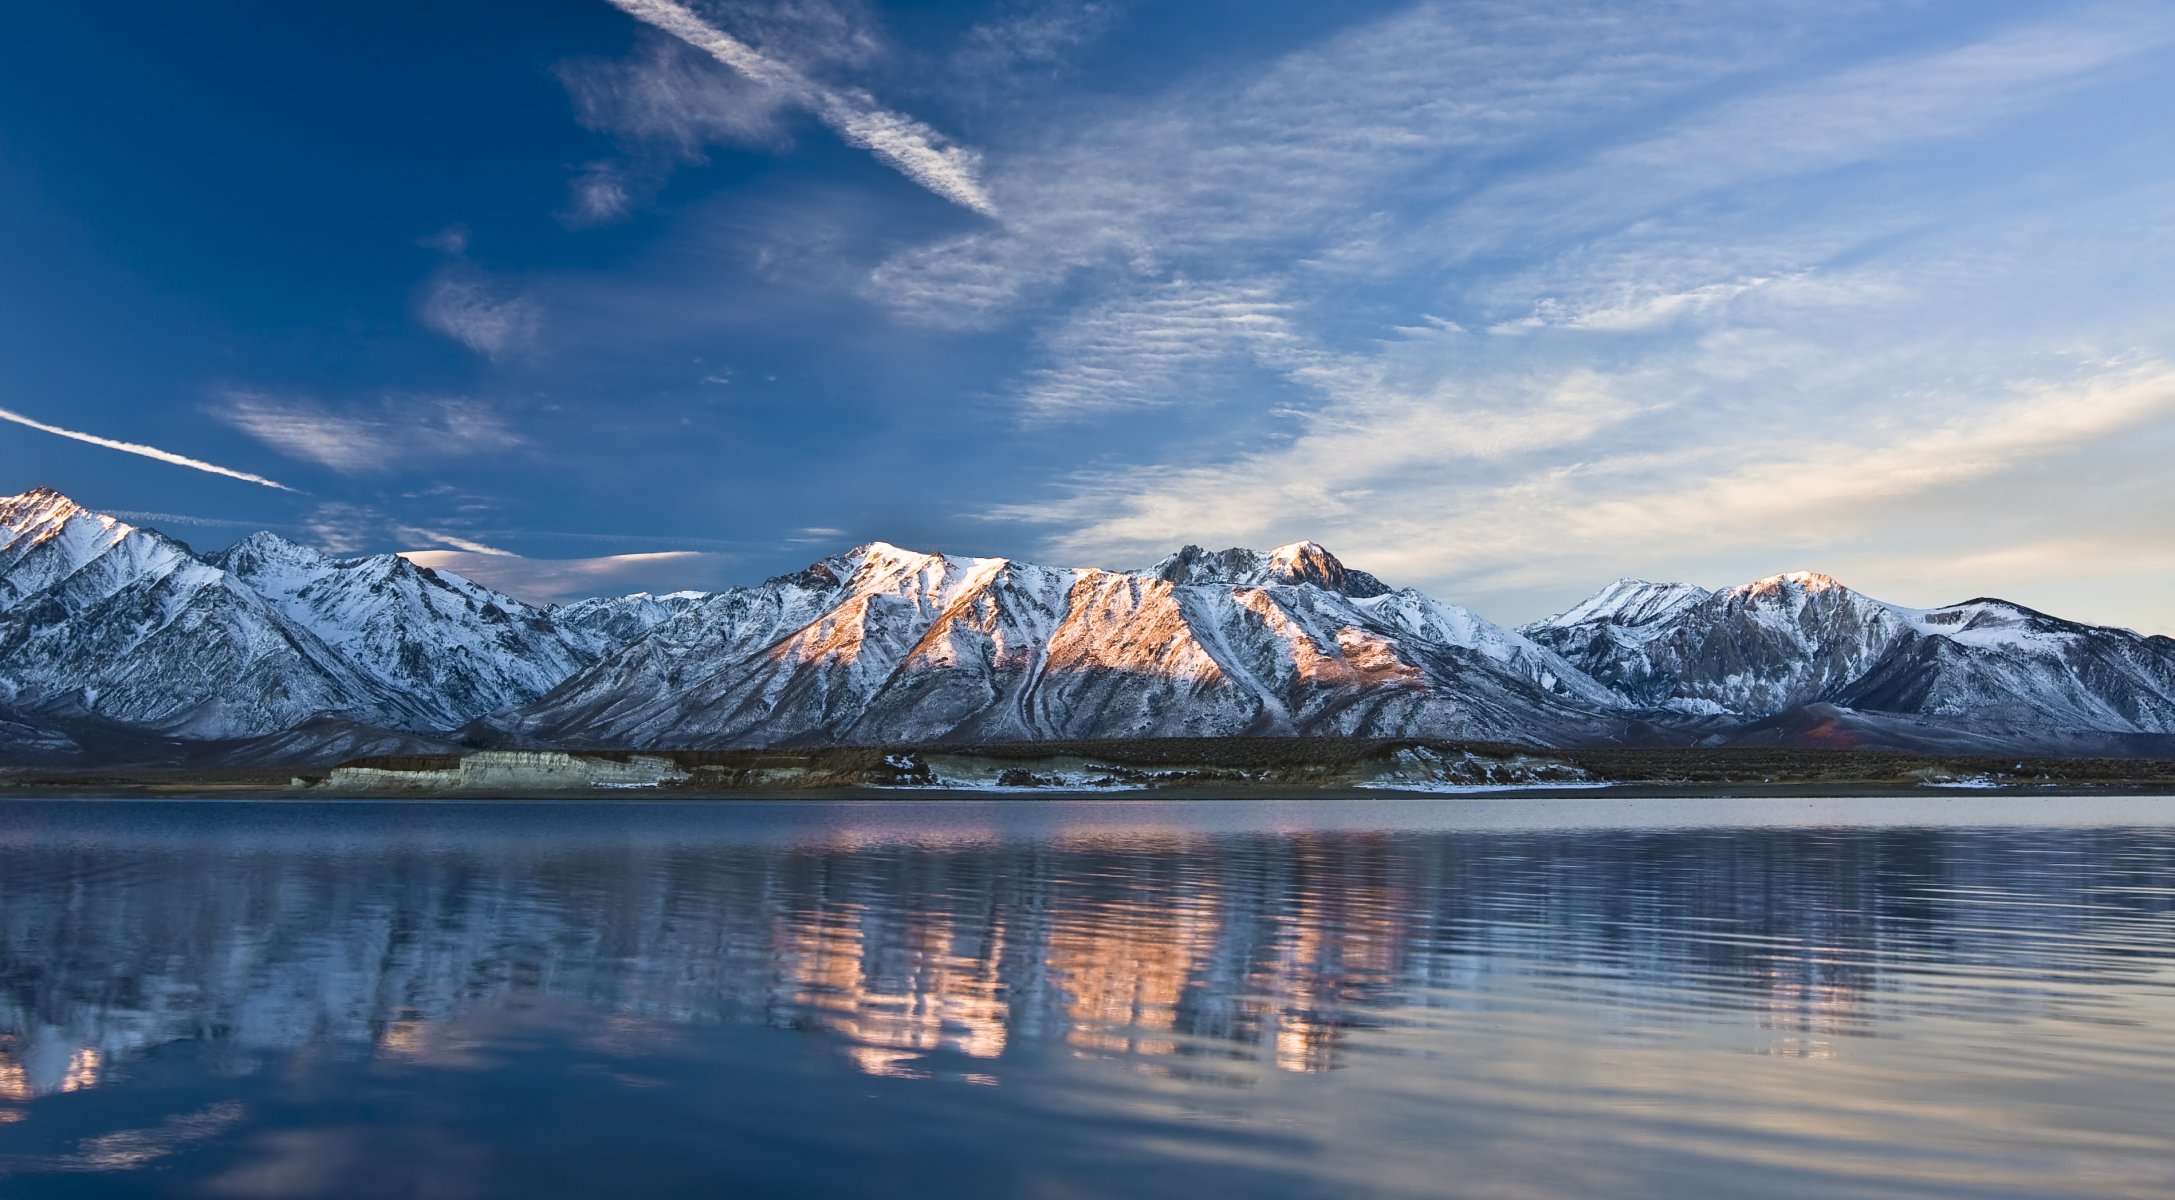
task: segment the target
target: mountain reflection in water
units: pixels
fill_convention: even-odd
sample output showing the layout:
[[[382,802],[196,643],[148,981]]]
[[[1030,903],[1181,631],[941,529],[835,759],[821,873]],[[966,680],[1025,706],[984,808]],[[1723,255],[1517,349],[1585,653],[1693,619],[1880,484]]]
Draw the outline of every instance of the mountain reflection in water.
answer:
[[[855,1194],[915,1192],[884,1157],[944,1116],[967,1194],[1178,1194],[1238,1178],[1259,1194],[2155,1194],[2175,1185],[2175,802],[2067,802],[2009,811],[1996,826],[1940,824],[1969,807],[1880,801],[1797,825],[1781,807],[1413,804],[353,805],[17,803],[0,808],[0,1180],[29,1194],[132,1193],[156,1166],[161,1187],[221,1194],[578,1191],[582,1163],[682,1120],[713,1138],[757,1137],[729,1154],[700,1139],[648,1151],[636,1173],[653,1186],[733,1182]],[[320,1173],[333,1128],[373,1150],[371,1172]],[[551,1105],[579,1107],[588,1147],[535,1142]],[[1922,824],[1865,822],[1918,805]]]

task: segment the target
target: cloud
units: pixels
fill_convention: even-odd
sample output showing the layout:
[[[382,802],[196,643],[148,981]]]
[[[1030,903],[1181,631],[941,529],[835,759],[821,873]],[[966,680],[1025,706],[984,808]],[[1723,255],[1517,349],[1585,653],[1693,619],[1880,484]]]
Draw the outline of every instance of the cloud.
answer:
[[[467,554],[496,558],[520,558],[512,551],[502,549],[448,532],[411,526],[400,526],[397,530],[402,536],[435,542]]]
[[[450,572],[519,599],[534,603],[550,603],[640,590],[667,591],[713,587],[724,566],[734,560],[727,554],[685,550],[636,553],[573,559],[531,559],[498,552],[487,553],[458,550],[402,550],[401,555],[419,566]]]
[[[270,527],[267,522],[202,516],[155,511],[117,509],[106,509],[106,514],[125,521],[159,525],[175,524],[211,528],[228,528],[254,531]]]
[[[379,545],[388,523],[383,514],[368,506],[341,501],[330,501],[318,504],[302,522],[306,541],[327,553],[338,556],[364,552],[374,545]]]
[[[147,445],[112,439],[48,424],[0,407],[0,419],[56,436],[259,485],[277,490],[300,494],[300,490],[262,476],[228,468]]]
[[[437,250],[445,254],[457,257],[466,253],[472,234],[466,224],[455,224],[418,240],[418,244],[426,248]]]
[[[1643,407],[1625,396],[1620,382],[1580,368],[1552,377],[1492,381],[1492,388],[1449,382],[1424,393],[1401,391],[1383,364],[1348,364],[1316,376],[1338,401],[1300,417],[1302,432],[1284,444],[1220,463],[1185,467],[1160,466],[1079,477],[1070,494],[1058,500],[997,508],[995,518],[1055,524],[1066,530],[1050,540],[1055,553],[1088,561],[1145,561],[1181,540],[1223,544],[1266,544],[1281,531],[1312,530],[1325,541],[1332,530],[1363,530],[1382,516],[1440,505],[1445,481],[1459,479],[1457,464],[1486,464],[1585,444],[1641,413]]]
[[[1515,333],[1552,326],[1616,332],[1646,331],[1664,326],[1681,318],[1713,310],[1774,281],[1765,277],[1707,284],[1681,291],[1668,291],[1652,286],[1620,283],[1614,288],[1615,296],[1579,309],[1553,299],[1540,302],[1531,316],[1490,326],[1490,333]]]
[[[684,160],[701,161],[705,147],[715,143],[780,145],[785,141],[780,116],[792,101],[785,94],[737,73],[715,71],[681,42],[660,39],[627,61],[579,60],[562,63],[556,71],[574,103],[578,121],[586,128],[665,147]]]
[[[1535,171],[1506,173],[1397,240],[1392,253],[1421,256],[1445,269],[1500,254],[1508,247],[1563,245],[1571,256],[1583,256],[1595,237],[1622,242],[1678,228],[1706,225],[1709,237],[1722,212],[1746,208],[1770,222],[1793,219],[1789,206],[1806,179],[1896,159],[1916,148],[1978,138],[2079,89],[2106,83],[2124,66],[2175,42],[2175,22],[2162,10],[2107,4],[1978,38],[1965,44],[1856,66],[1701,107],[1655,133]],[[1903,227],[1924,218],[1924,200],[1884,220]],[[1861,242],[1873,241],[1875,230],[1860,228]]]
[[[277,398],[261,392],[229,389],[212,411],[215,416],[285,455],[352,475],[388,472],[428,461],[502,453],[527,446],[527,441],[499,414],[488,406],[466,398],[388,397],[375,405],[341,411],[312,401]]]
[[[1055,417],[1168,404],[1181,398],[1204,372],[1235,356],[1261,363],[1296,368],[1309,354],[1291,322],[1291,306],[1266,284],[1201,285],[1179,280],[1075,313],[1039,339],[1050,365],[1032,372],[1016,401],[1034,416]]]
[[[1686,375],[1649,366],[1618,378],[1578,372],[1526,398],[1503,397],[1480,411],[1452,412],[1438,398],[1386,395],[1334,405],[1289,444],[1221,463],[1180,469],[1146,468],[1077,481],[1069,498],[999,511],[999,517],[1057,523],[1052,552],[1087,561],[1145,561],[1177,540],[1253,543],[1296,530],[1337,547],[1350,560],[1396,580],[1498,591],[1614,577],[1637,564],[1801,550],[1896,528],[1897,516],[1946,493],[2015,476],[2029,464],[2092,447],[2175,418],[2175,363],[2152,360],[2084,364],[2071,379],[2020,381],[1989,395],[1920,393],[1885,416],[1815,439],[1790,428],[1714,427],[1710,413],[1632,401],[1625,392],[1667,395],[1688,388]],[[1599,437],[1632,419],[1661,423],[1642,437]]]
[[[419,314],[426,326],[493,360],[525,353],[534,347],[542,322],[542,310],[534,299],[494,287],[472,268],[458,264],[441,271],[428,286]]]
[[[714,27],[672,0],[609,0],[615,7],[701,51],[761,88],[807,109],[848,143],[865,150],[927,190],[975,212],[994,217],[998,209],[979,179],[980,155],[955,144],[923,122],[885,108],[865,91],[830,87],[805,76],[798,68]]]
[[[1049,66],[1059,63],[1067,53],[1105,34],[1122,16],[1127,4],[1118,0],[1059,0],[1055,2],[1021,3],[1016,1],[1003,6],[998,17],[970,28],[952,59],[953,68],[969,79],[986,79],[989,75],[1015,70],[1026,64]]]
[[[1310,297],[1352,280],[1380,288],[1426,271],[1492,278],[1463,265],[1482,258],[1596,250],[1597,241],[1652,233],[1643,216],[1671,225],[1699,219],[1683,206],[1716,190],[1876,160],[1939,139],[1978,134],[2097,78],[2166,40],[2172,22],[2146,10],[2114,7],[1804,81],[1803,66],[1878,6],[1832,4],[1818,21],[1787,5],[1759,15],[1728,5],[1670,4],[1672,19],[1623,20],[1620,5],[1420,4],[1247,71],[1193,81],[1127,105],[1097,105],[1094,118],[1037,130],[1037,138],[991,166],[1007,202],[1005,224],[899,250],[870,269],[862,290],[909,321],[941,328],[984,329],[1043,312],[1040,301],[1074,292],[1123,294],[1148,279],[1182,273],[1202,282],[1261,276],[1270,263]],[[1811,264],[1785,252],[1777,262],[1711,262],[1704,282],[1788,275]],[[1656,280],[1600,281],[1653,291]]]
[[[570,185],[570,206],[563,219],[571,226],[578,228],[610,223],[626,216],[634,203],[625,169],[607,161],[587,164]]]
[[[1005,224],[898,251],[870,271],[864,290],[911,321],[946,328],[981,328],[1016,320],[1029,304],[1085,279],[1120,291],[1181,272],[1205,282],[1300,263],[1341,274],[1397,268],[1414,255],[1383,223],[1417,189],[1434,196],[1467,190],[1483,159],[1523,150],[1581,124],[1615,120],[1650,99],[1770,62],[1783,50],[1759,22],[1626,21],[1619,5],[1599,2],[1542,6],[1504,1],[1454,5],[1423,3],[1389,18],[1368,22],[1268,64],[1246,64],[1132,102],[1097,106],[1086,120],[1051,122],[991,169],[1006,198]]]
[[[1559,514],[1570,536],[1600,547],[1627,537],[1752,538],[1784,521],[1847,525],[1866,516],[1867,503],[1907,500],[1935,490],[1996,475],[2025,460],[2084,446],[2175,412],[2175,364],[2154,360],[2133,364],[2100,364],[2093,372],[2069,381],[2024,381],[2009,387],[2009,398],[1921,397],[1916,406],[1932,420],[1884,422],[1865,431],[1871,436],[1809,444],[1782,443],[1764,447],[1766,453],[1699,480],[1610,499],[1582,497]]]

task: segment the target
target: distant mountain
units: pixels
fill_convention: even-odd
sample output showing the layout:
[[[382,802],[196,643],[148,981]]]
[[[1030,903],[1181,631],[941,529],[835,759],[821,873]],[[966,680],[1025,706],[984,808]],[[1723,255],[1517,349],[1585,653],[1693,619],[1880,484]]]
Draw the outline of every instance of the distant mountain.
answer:
[[[400,699],[403,728],[450,728],[487,712],[532,700],[601,656],[586,637],[567,631],[550,613],[505,597],[460,577],[423,568],[393,554],[337,559],[272,534],[259,532],[206,559],[264,597],[290,625],[308,631],[350,665]]]
[[[594,661],[707,599],[707,592],[683,591],[660,596],[642,592],[624,596],[585,599],[549,610],[550,619],[562,637]]]
[[[393,555],[339,561],[269,534],[256,534],[218,555],[201,559],[178,541],[81,508],[42,488],[0,501],[0,690],[15,719],[54,736],[81,724],[191,741],[233,740],[284,732],[328,715],[396,730],[443,730],[495,709],[530,700],[597,657],[558,632],[545,613],[462,580],[417,567]]]
[[[1994,599],[1919,611],[1871,599],[1819,574],[1783,574],[1726,590],[1622,580],[1562,614],[1515,631],[1347,566],[1312,541],[1265,551],[1187,547],[1142,571],[1057,568],[867,545],[749,588],[596,599],[541,609],[392,555],[340,559],[264,532],[208,556],[40,489],[0,500],[0,757],[21,761],[213,760],[255,764],[328,761],[363,753],[429,753],[482,744],[631,748],[1251,735],[1402,736],[1554,745],[1739,743],[2109,751],[2175,750],[2175,640],[2068,622]]]
[[[957,558],[875,543],[759,586],[703,599],[530,706],[490,717],[487,724],[527,742],[623,746],[714,746],[821,741],[893,742],[1274,734],[1374,734],[1564,742],[1599,734],[1617,719],[1617,699],[1551,651],[1464,611],[1409,591],[1393,592],[1308,542],[1268,552],[1185,550],[1146,572],[1046,568],[1004,559]]]
[[[1765,722],[1813,705],[1843,712],[1859,740],[1881,740],[1884,727],[1904,744],[1938,740],[1934,731],[2024,745],[2085,745],[2092,740],[2175,734],[2175,640],[2065,621],[2004,601],[1983,598],[1934,609],[1913,609],[1872,599],[1822,574],[1782,574],[1721,591],[1622,580],[1558,616],[1524,627],[1524,635],[1561,653],[1631,705],[1700,721],[1709,727]]]
[[[9,598],[0,615],[0,691],[17,714],[45,727],[64,727],[77,721],[108,722],[159,735],[198,740],[255,736],[288,728],[327,711],[347,711],[373,723],[400,724],[430,719],[305,630],[286,622],[266,599],[236,577],[195,557],[183,543],[84,510],[52,492],[34,491],[0,503],[0,594]]]

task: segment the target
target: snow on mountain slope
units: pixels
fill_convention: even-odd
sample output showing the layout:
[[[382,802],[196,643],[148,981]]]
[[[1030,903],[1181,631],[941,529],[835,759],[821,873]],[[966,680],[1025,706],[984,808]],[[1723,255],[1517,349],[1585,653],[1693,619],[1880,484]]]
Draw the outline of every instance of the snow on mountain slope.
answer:
[[[1834,704],[1851,710],[1931,718],[2005,736],[2089,732],[2124,734],[2175,732],[2175,641],[2059,620],[2004,601],[1981,599],[1935,609],[1914,609],[1873,600],[1822,575],[1799,571],[1708,594],[1678,585],[1619,583],[1561,615],[1527,627],[1523,633],[1557,650],[1634,704],[1741,720],[1767,718],[1807,704]]]
[[[1262,587],[1277,584],[1309,583],[1356,598],[1386,594],[1390,589],[1370,573],[1348,569],[1320,544],[1303,540],[1265,552],[1236,547],[1215,553],[1190,544],[1151,567],[1143,574],[1172,583]]]
[[[91,717],[163,735],[212,740],[266,735],[326,715],[404,730],[446,729],[493,709],[531,700],[595,658],[558,634],[544,613],[455,577],[424,570],[393,556],[338,561],[269,533],[255,534],[207,561],[166,536],[84,510],[48,489],[0,500],[0,697],[18,709],[64,721]]]
[[[78,607],[95,603],[145,574],[168,570],[193,557],[186,546],[151,531],[139,530],[112,517],[90,512],[50,489],[40,488],[0,500],[0,613],[68,581],[66,593],[54,592],[45,598]]]
[[[443,744],[433,736],[474,721],[517,741],[582,747],[711,746],[831,741],[890,742],[1276,734],[1420,736],[1564,744],[1620,735],[1634,720],[1746,737],[1794,738],[1798,727],[1922,741],[2136,745],[2175,733],[2175,641],[2071,623],[1994,599],[1919,610],[1873,600],[1817,573],[1783,574],[1722,591],[1622,580],[1562,614],[1514,632],[1409,589],[1393,590],[1309,541],[1264,551],[1183,549],[1145,572],[1047,568],[1005,559],[932,555],[875,542],[751,588],[598,599],[543,611],[393,556],[337,559],[266,533],[209,557],[40,489],[0,501],[0,754],[61,755],[113,739],[258,740],[239,753],[335,755],[356,747]]]
[[[394,554],[340,560],[262,531],[207,559],[265,597],[287,620],[316,636],[343,660],[399,696],[420,719],[417,728],[452,728],[487,712],[531,701],[598,657],[562,635],[548,614],[456,576],[420,567]]]
[[[63,718],[91,716],[170,736],[207,740],[260,735],[292,727],[321,713],[344,712],[378,724],[416,725],[428,717],[347,664],[315,637],[281,619],[267,601],[229,574],[191,558],[167,570],[144,573],[108,595],[66,597],[77,577],[61,580],[0,617],[0,681],[14,706]]]
[[[1461,607],[1437,601],[1407,587],[1383,595],[1356,600],[1355,607],[1386,627],[1387,632],[1417,637],[1434,644],[1469,648],[1548,691],[1603,707],[1614,707],[1622,702],[1615,694],[1557,652],[1520,633],[1501,627]]]
[[[864,742],[1299,733],[1415,733],[1528,741],[1570,738],[1612,720],[1615,697],[1552,653],[1458,609],[1388,590],[1310,543],[1263,553],[1184,551],[1147,572],[1053,569],[1005,560],[920,554],[877,542],[758,588],[723,593],[665,623],[529,708],[492,720],[518,737],[559,742],[585,737],[602,744],[699,746],[839,739]],[[708,627],[730,613],[735,635],[714,637]]]
[[[1632,636],[1665,627],[1668,620],[1686,608],[1708,598],[1712,593],[1705,589],[1685,584],[1657,584],[1641,580],[1619,579],[1564,613],[1549,619],[1546,624],[1556,626],[1604,625]]]
[[[593,662],[704,601],[708,594],[698,591],[680,591],[659,596],[648,593],[636,593],[624,596],[591,598],[549,608],[546,614],[563,639]]]
[[[2153,734],[2175,732],[2175,641],[2065,621],[2004,601],[1983,598],[1936,610],[1894,609],[1898,617],[1911,623],[1918,636],[1836,697],[1839,703],[1858,709],[1967,720],[1983,730],[2022,734],[2047,729]]]
[[[1832,696],[1834,690],[1863,674],[1911,627],[1888,606],[1854,592],[1824,575],[1800,572],[1778,575],[1714,593],[1622,581],[1559,617],[1526,628],[1526,635],[1553,648],[1634,703],[1698,713],[1764,715]]]

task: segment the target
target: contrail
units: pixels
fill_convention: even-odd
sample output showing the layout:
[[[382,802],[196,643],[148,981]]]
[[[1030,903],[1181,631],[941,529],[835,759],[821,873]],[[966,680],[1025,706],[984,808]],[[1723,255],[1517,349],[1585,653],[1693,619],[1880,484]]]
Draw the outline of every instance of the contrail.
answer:
[[[921,186],[961,206],[993,218],[999,213],[977,177],[980,156],[972,150],[949,144],[943,134],[911,117],[884,109],[867,92],[834,90],[807,78],[792,66],[774,59],[707,23],[675,0],[607,0],[615,7],[703,52],[752,81],[794,97],[848,143],[868,151]]]
[[[174,465],[186,467],[296,494],[307,494],[298,489],[261,476],[231,469],[145,445],[111,439],[48,424],[0,407],[0,418],[46,433],[114,450],[138,455]]]

